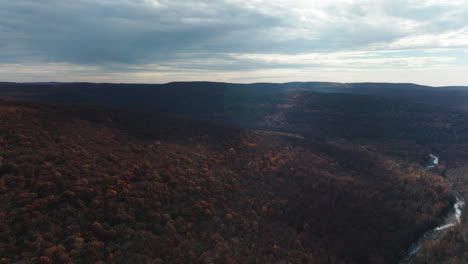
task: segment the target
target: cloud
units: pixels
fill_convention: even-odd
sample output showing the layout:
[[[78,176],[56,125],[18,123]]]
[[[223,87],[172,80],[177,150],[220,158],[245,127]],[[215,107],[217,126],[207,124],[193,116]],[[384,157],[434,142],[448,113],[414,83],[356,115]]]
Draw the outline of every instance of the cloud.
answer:
[[[394,48],[398,49],[407,48],[459,48],[468,47],[468,26],[460,29],[452,31],[445,32],[440,34],[427,34],[412,36],[405,37],[398,40],[388,45],[389,48]]]
[[[51,62],[68,62],[88,64],[107,63],[111,62],[132,63],[167,60],[181,52],[218,50],[231,47],[237,32],[260,32],[264,26],[270,27],[280,22],[276,18],[263,15],[220,1],[87,1],[83,0],[73,1],[45,0],[47,1],[2,1],[0,11],[0,24],[2,29],[2,40],[14,47],[23,47],[19,50],[11,47],[1,52],[1,57],[7,59],[14,53],[17,60],[39,60]]]
[[[0,77],[13,73],[7,66],[19,72],[24,72],[36,77],[42,74],[51,78],[59,78],[61,74],[73,76],[74,70],[76,78],[92,78],[94,74],[100,78],[114,78],[124,73],[142,76],[152,75],[165,80],[167,76],[180,77],[180,72],[198,72],[208,79],[215,73],[224,72],[245,74],[249,71],[297,70],[305,68],[328,71],[330,67],[348,70],[404,68],[464,67],[468,63],[465,52],[468,48],[468,3],[461,0],[381,0],[191,0],[77,0],[73,1],[55,0],[24,0],[18,1],[0,0],[0,66]],[[49,71],[43,72],[36,65],[48,65]],[[67,71],[60,71],[60,65],[67,65]],[[420,53],[431,51],[430,55]]]
[[[366,68],[375,68],[404,67],[408,68],[421,67],[431,67],[456,61],[456,57],[436,56],[413,56],[391,57],[384,57],[385,53],[373,52],[337,52],[333,53],[311,53],[295,55],[273,54],[231,54],[232,57],[245,60],[265,62],[269,64],[290,65],[323,66],[330,67],[353,68],[359,69]]]

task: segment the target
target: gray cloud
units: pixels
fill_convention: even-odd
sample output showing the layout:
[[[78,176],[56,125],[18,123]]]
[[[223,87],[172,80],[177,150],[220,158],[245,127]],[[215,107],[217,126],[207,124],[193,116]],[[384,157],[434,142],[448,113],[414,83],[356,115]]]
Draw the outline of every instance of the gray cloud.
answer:
[[[242,39],[248,37],[256,43],[261,39],[255,40],[264,28],[278,26],[282,22],[275,18],[219,1],[194,1],[190,3],[182,1],[162,1],[161,6],[155,6],[146,1],[72,1],[49,0],[45,1],[0,1],[0,23],[3,43],[7,43],[0,55],[5,60],[35,60],[79,63],[86,64],[119,62],[124,63],[140,63],[166,60],[182,52],[196,52],[238,50],[254,47]]]
[[[73,0],[0,0],[0,65],[15,64],[15,69],[21,69],[21,64],[27,73],[38,69],[37,64],[51,64],[50,69],[58,69],[60,65],[78,66],[75,73],[90,76],[94,70],[97,75],[111,76],[115,74],[130,73],[201,71],[218,71],[278,70],[282,68],[295,69],[306,67],[317,69],[332,65],[324,60],[310,60],[312,54],[334,54],[345,51],[395,51],[399,50],[421,52],[427,49],[444,48],[456,48],[450,55],[452,59],[442,61],[450,65],[467,66],[466,56],[461,56],[456,60],[453,52],[461,52],[468,40],[468,5],[461,0],[448,1],[426,0],[417,1],[389,0],[376,1],[370,0],[343,1],[339,0],[250,0]],[[402,53],[396,53],[400,57],[394,60],[384,59],[394,53],[379,53],[368,59],[360,57],[354,69],[362,69],[366,64],[374,67],[389,68],[388,61],[408,62],[408,67],[437,65],[437,59],[417,60],[417,54]],[[332,64],[351,68],[350,58],[337,56]],[[430,56],[447,58],[447,54],[434,53]],[[4,65],[0,77],[9,75]],[[289,62],[281,58],[294,58],[295,62]],[[264,58],[271,55],[279,58],[270,60]],[[415,61],[422,61],[427,64],[410,64]],[[54,77],[52,70],[43,73]],[[74,72],[70,67],[66,73]],[[82,66],[90,67],[87,72]]]

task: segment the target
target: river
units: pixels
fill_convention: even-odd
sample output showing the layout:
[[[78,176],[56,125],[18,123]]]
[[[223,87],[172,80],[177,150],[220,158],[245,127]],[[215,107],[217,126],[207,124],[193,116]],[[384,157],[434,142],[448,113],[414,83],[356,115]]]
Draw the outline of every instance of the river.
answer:
[[[410,247],[405,258],[397,264],[403,264],[408,263],[412,256],[416,254],[421,248],[424,243],[429,241],[434,240],[444,234],[448,230],[461,222],[462,210],[465,203],[463,199],[460,195],[456,194],[456,201],[453,207],[445,218],[443,224],[432,229],[426,232],[419,238],[417,242],[413,243]],[[432,154],[429,154],[432,160],[430,165],[426,166],[426,171],[434,168],[438,165],[439,161],[439,157]]]

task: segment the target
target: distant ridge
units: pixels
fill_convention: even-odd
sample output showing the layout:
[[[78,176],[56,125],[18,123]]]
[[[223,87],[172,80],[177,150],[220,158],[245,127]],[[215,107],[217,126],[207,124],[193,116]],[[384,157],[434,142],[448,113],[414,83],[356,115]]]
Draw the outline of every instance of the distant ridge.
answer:
[[[244,83],[228,82],[206,81],[176,81],[164,83],[123,83],[101,82],[88,82],[84,81],[70,82],[49,81],[47,82],[0,82],[0,85],[7,84],[39,85],[73,84],[96,84],[119,85],[141,85],[162,86],[169,85],[192,84],[219,85],[263,85],[286,86],[295,86],[299,85],[310,86],[318,86],[322,85],[327,86],[355,87],[360,86],[380,88],[385,88],[405,86],[407,88],[411,87],[414,88],[418,87],[423,88],[440,88],[463,89],[468,89],[468,86],[453,85],[443,86],[437,86],[425,85],[414,83],[403,83],[381,82],[334,82],[314,81],[298,82],[300,81],[286,82],[262,82]]]

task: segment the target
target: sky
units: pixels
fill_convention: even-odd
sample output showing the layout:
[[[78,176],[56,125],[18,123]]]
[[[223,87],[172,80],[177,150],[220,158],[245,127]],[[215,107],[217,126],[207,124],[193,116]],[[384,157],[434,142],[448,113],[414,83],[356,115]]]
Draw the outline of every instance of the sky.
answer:
[[[468,85],[468,0],[225,0],[0,0],[0,81],[27,82],[59,81],[70,82],[74,81],[126,83],[162,83],[174,81],[215,81],[245,83],[260,82],[317,81],[350,82],[410,82],[435,86],[452,85]]]

